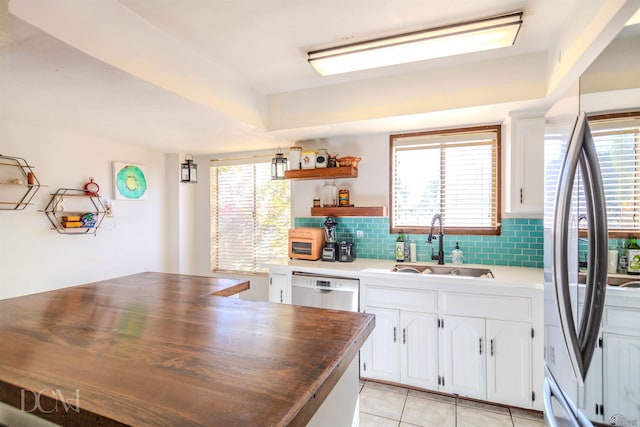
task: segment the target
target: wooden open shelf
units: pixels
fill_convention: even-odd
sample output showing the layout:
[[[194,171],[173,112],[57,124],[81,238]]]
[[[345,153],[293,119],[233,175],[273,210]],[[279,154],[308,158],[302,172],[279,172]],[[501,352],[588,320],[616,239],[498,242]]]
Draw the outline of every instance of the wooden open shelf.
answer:
[[[355,216],[364,216],[383,217],[388,216],[388,210],[386,206],[372,207],[358,207],[353,206],[349,207],[311,207],[311,216],[332,216],[336,217]]]
[[[358,175],[358,168],[350,166],[348,167],[317,168],[311,169],[289,170],[285,171],[285,179],[303,180],[308,179],[327,179],[350,178],[356,178]]]

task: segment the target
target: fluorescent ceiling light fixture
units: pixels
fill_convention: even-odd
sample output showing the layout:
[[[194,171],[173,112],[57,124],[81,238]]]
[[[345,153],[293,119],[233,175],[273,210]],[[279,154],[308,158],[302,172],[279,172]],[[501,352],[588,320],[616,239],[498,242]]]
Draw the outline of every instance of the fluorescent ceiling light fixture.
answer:
[[[479,51],[494,49],[513,45],[522,23],[523,12],[515,12],[494,17],[453,25],[388,37],[332,48],[308,52],[308,62],[323,76],[413,62]]]
[[[640,24],[640,9],[638,9],[632,17],[626,22],[625,26],[629,26],[633,25]]]

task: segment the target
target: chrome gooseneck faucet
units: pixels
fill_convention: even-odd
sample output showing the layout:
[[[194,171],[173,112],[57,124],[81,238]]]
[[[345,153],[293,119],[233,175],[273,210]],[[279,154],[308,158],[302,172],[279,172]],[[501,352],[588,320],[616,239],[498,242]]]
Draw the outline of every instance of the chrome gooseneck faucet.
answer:
[[[437,238],[439,241],[438,247],[439,245],[438,255],[434,255],[434,251],[432,247],[432,253],[431,260],[437,260],[439,265],[444,265],[444,254],[443,245],[444,235],[443,231],[442,218],[440,214],[435,214],[432,219],[430,231],[427,239],[427,243],[431,245],[433,238],[434,240],[433,232],[435,225],[436,220],[439,221],[439,233]]]

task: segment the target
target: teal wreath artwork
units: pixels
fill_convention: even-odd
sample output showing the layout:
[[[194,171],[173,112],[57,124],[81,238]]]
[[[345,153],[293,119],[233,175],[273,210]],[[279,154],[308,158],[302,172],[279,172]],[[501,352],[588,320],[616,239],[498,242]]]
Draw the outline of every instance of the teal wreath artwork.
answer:
[[[139,167],[132,165],[127,165],[118,171],[116,178],[116,183],[119,193],[123,196],[130,199],[138,199],[142,197],[146,191],[147,187],[146,179],[143,172]]]

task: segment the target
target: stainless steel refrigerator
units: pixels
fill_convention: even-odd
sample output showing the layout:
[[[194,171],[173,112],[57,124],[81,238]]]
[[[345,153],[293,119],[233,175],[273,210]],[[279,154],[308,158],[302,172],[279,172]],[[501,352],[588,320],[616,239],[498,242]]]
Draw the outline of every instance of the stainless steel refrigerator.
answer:
[[[550,109],[545,118],[545,212],[544,216],[545,284],[545,377],[544,386],[545,424],[552,426],[592,426],[591,422],[578,407],[578,393],[586,378],[597,343],[606,292],[608,236],[605,199],[598,159],[586,115],[580,111],[579,87],[577,83],[568,94]],[[578,217],[586,215],[588,232],[587,282],[580,293],[578,282]],[[584,197],[583,205],[586,212],[578,211],[578,197]],[[577,184],[581,174],[583,191],[578,192]]]

